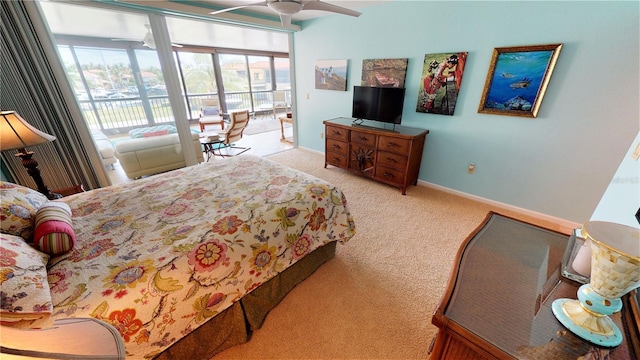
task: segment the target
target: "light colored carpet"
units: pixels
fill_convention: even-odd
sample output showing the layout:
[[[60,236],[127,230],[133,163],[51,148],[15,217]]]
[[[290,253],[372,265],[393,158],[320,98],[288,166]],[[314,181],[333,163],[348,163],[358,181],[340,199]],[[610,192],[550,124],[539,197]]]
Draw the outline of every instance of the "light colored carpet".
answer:
[[[357,229],[357,235],[345,244],[338,244],[336,257],[321,267],[309,278],[295,288],[267,317],[261,329],[256,330],[248,343],[229,349],[216,356],[214,360],[225,359],[428,359],[428,346],[438,329],[431,324],[431,316],[444,292],[459,245],[482,221],[491,207],[487,205],[423,186],[411,186],[403,197],[399,189],[378,183],[332,167],[324,169],[324,155],[305,150],[294,149],[273,155],[268,158],[327,180],[341,188],[346,195]],[[504,211],[499,211],[507,216],[519,217]]]

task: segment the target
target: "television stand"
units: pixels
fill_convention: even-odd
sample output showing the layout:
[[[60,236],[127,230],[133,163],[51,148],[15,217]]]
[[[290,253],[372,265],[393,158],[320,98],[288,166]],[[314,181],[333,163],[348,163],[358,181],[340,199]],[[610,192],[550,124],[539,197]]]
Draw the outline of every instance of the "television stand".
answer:
[[[366,177],[400,188],[404,196],[409,184],[417,185],[418,177],[425,140],[429,130],[397,126],[392,130],[354,123],[352,118],[337,118],[324,121],[325,127],[325,167],[332,165]]]

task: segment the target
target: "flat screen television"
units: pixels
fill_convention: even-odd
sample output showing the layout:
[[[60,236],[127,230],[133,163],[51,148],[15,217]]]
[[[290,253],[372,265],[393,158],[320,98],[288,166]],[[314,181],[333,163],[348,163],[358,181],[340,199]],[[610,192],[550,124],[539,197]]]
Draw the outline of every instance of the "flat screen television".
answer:
[[[354,86],[352,113],[352,117],[358,119],[378,121],[388,123],[397,124],[401,123],[402,114],[404,102],[405,88],[399,88],[372,87],[358,86]]]

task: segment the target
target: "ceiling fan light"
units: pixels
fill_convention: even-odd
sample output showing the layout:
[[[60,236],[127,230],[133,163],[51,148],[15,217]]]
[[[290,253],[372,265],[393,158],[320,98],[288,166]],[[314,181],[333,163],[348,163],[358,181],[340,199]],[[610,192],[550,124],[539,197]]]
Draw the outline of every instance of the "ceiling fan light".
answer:
[[[279,14],[286,15],[292,15],[297,13],[301,11],[303,7],[302,3],[295,1],[275,1],[269,3],[267,6]]]

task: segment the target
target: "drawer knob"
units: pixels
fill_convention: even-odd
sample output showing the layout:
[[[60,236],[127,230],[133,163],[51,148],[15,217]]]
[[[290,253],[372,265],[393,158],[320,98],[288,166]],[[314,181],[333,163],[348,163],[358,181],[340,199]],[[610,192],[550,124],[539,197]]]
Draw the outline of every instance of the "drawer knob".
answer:
[[[397,161],[395,159],[387,157],[387,159],[388,161],[393,163],[397,163]]]
[[[361,136],[358,138],[363,141],[366,141],[367,139],[367,137]]]
[[[335,149],[341,149],[341,146],[337,144],[334,144],[333,147]]]
[[[392,178],[394,177],[393,174],[389,173],[390,172],[386,172],[385,171],[384,176],[388,178]]]
[[[333,156],[333,160],[337,162],[341,159],[340,158],[334,157]]]
[[[396,143],[390,142],[386,145],[390,147],[400,147],[400,145]]]

